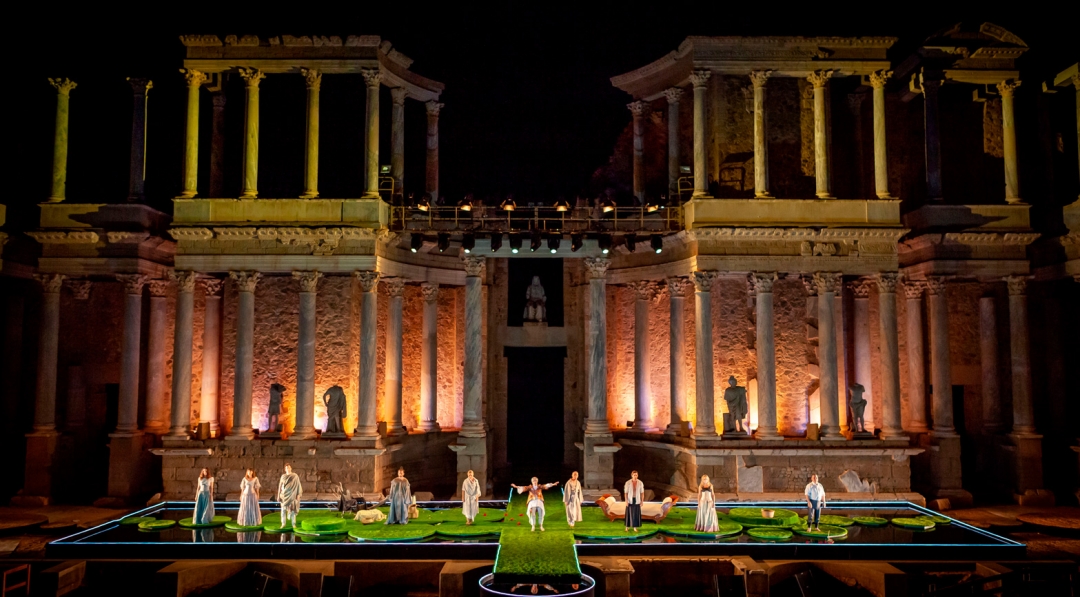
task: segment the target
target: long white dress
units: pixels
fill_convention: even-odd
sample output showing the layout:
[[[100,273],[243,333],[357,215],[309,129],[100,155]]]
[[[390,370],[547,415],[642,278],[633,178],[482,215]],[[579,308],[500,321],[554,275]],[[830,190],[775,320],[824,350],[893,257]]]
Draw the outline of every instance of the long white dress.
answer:
[[[241,481],[240,485],[241,489],[240,506],[237,518],[237,524],[244,526],[257,526],[262,524],[262,517],[258,499],[258,492],[261,488],[258,478],[249,479],[245,476]]]
[[[462,509],[464,517],[470,522],[477,516],[479,508],[478,503],[481,492],[478,480],[474,478],[466,478],[463,483],[462,490]]]
[[[565,505],[567,521],[572,527],[577,522],[582,521],[582,510],[583,494],[580,482],[572,479],[565,483],[563,500]]]
[[[215,514],[213,498],[213,477],[198,478],[197,484],[196,503],[192,521],[196,524],[210,524]]]
[[[695,526],[695,531],[708,532],[714,532],[718,531],[718,520],[716,512],[712,485],[700,488]]]

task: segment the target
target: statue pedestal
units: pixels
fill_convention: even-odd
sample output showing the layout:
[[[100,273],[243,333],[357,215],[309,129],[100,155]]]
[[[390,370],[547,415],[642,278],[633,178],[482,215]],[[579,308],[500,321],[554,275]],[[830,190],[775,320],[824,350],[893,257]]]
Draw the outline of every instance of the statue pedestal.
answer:
[[[459,492],[469,470],[473,471],[475,477],[479,482],[482,493],[481,499],[489,499],[491,496],[487,486],[489,474],[488,457],[488,435],[474,436],[464,436],[459,434],[455,443],[451,443],[448,447],[457,455],[457,478],[455,487]]]
[[[614,468],[615,454],[621,449],[621,445],[614,442],[613,433],[593,433],[585,432],[584,442],[575,444],[583,453],[583,476],[582,480],[583,488],[593,489],[598,488],[610,488],[614,486]]]
[[[153,446],[155,436],[141,432],[110,434],[109,453],[108,499],[98,501],[104,504],[129,504],[144,499],[143,495],[151,493],[147,488],[149,479],[156,479],[160,474],[160,470],[152,470],[152,456],[150,450]]]

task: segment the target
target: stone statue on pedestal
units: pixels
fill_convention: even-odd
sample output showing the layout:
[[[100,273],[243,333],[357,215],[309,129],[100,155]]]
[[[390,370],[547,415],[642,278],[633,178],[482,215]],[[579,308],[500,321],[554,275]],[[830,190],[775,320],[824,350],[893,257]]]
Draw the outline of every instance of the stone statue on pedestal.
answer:
[[[863,397],[866,388],[858,383],[854,383],[849,386],[850,402],[849,402],[852,414],[852,431],[865,433],[864,410],[868,402]]]
[[[730,387],[726,389],[723,397],[728,407],[736,431],[740,433],[746,433],[746,425],[744,421],[746,418],[748,410],[747,391],[745,387],[738,386],[735,376],[730,376],[728,382]]]
[[[546,319],[546,294],[538,276],[534,276],[531,283],[526,292],[526,297],[527,301],[524,313],[524,320],[528,322],[544,322]]]
[[[323,437],[344,437],[344,420],[347,416],[347,401],[344,391],[340,386],[334,385],[324,393],[323,400],[326,406],[328,415],[327,424]]]
[[[273,383],[270,388],[270,395],[267,413],[267,432],[272,433],[279,434],[281,430],[280,416],[282,408],[283,398],[283,393],[287,387],[277,383]]]

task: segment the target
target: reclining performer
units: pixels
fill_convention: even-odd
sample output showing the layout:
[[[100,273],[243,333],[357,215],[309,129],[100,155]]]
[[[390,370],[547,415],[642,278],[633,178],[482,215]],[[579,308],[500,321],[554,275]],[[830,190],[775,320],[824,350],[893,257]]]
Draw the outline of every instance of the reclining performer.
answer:
[[[531,526],[534,533],[538,517],[541,532],[545,530],[543,526],[544,518],[546,513],[544,502],[543,491],[559,484],[558,482],[539,485],[537,477],[532,477],[530,486],[519,486],[512,484],[510,485],[520,494],[528,490],[529,493],[527,515]]]
[[[281,507],[281,527],[284,528],[288,519],[292,528],[296,527],[297,514],[300,508],[300,502],[303,492],[302,485],[298,475],[292,472],[292,467],[287,462],[284,466],[284,474],[280,477],[277,495],[278,501]]]

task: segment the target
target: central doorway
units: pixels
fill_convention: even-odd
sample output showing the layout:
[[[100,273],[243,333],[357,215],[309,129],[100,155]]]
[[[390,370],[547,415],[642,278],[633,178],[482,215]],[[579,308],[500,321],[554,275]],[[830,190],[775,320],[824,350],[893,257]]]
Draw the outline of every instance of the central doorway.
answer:
[[[507,364],[507,454],[514,484],[526,484],[531,476],[539,476],[542,483],[560,480],[563,473],[564,409],[564,362],[567,354],[565,347],[504,347]]]

